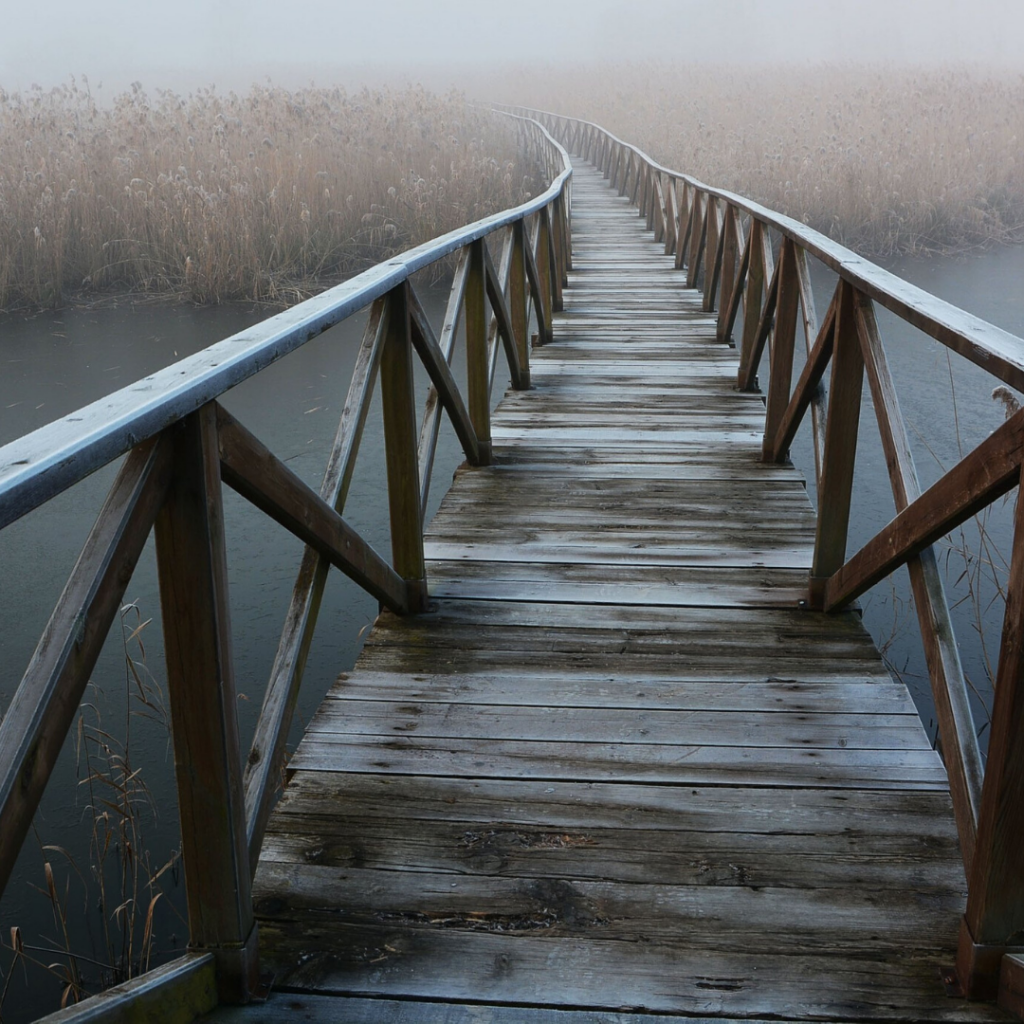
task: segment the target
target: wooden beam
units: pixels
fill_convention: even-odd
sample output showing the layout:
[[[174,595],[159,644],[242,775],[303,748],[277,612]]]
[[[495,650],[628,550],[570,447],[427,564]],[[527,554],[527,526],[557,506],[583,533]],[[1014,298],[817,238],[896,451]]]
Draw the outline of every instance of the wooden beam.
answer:
[[[377,552],[322,498],[298,477],[222,406],[217,406],[217,422],[222,478],[229,486],[286,529],[318,552],[381,603],[397,614],[405,614],[410,609],[406,583]]]
[[[487,341],[486,276],[483,239],[469,245],[469,261],[464,304],[468,405],[470,415],[478,441],[481,465],[488,465],[491,461],[490,406]]]
[[[968,879],[968,897],[964,923],[974,948],[972,957],[965,964],[962,945],[957,971],[969,997],[992,998],[998,986],[998,965],[984,955],[987,947],[999,955],[1009,946],[1021,946],[1024,933],[1024,743],[1020,742],[1024,732],[1024,487],[1019,486],[1015,510],[1014,532],[989,741],[974,860]],[[1020,447],[1022,411],[1016,414],[1005,426],[1017,423],[1017,461],[1022,457]],[[967,458],[973,463],[985,443]]]
[[[234,675],[215,407],[209,403],[183,421],[174,438],[173,478],[155,530],[180,826],[191,949],[211,952],[216,959],[219,1001],[247,1003],[259,986],[257,930],[253,914]]]
[[[427,393],[418,444],[418,462],[421,487],[421,510],[425,517],[441,419],[441,407],[437,389],[432,385]],[[450,365],[457,330],[462,311],[469,265],[469,249],[465,246],[460,252],[449,296],[438,344],[445,361]]]
[[[805,347],[809,357],[819,333],[814,298],[810,280],[806,250],[798,246],[797,253],[797,267],[800,295],[800,303],[803,320]],[[811,398],[812,440],[815,457],[815,481],[820,484],[824,455],[824,445],[826,406],[826,396],[823,388],[814,388]],[[834,316],[834,297],[825,318]]]
[[[687,288],[696,288],[707,237],[708,219],[708,214],[710,207],[710,197],[702,192],[696,192],[694,199],[694,216],[690,239],[690,249],[687,264]]]
[[[788,456],[788,449],[776,449],[775,444],[777,432],[790,403],[790,397],[799,304],[799,289],[795,244],[787,238],[783,240],[777,272],[777,290],[774,341],[771,356],[769,386],[767,399],[765,428],[762,447],[762,461],[770,462],[784,461]]]
[[[496,319],[498,332],[503,344],[514,390],[528,390],[530,385],[529,370],[522,368],[520,364],[516,337],[512,319],[505,297],[505,285],[499,278],[486,247],[483,250],[485,272],[486,288],[492,311]],[[514,240],[510,257],[514,251]],[[511,257],[508,269],[511,270]]]
[[[551,319],[544,301],[544,294],[541,284],[539,272],[534,254],[534,244],[523,226],[526,234],[524,252],[526,263],[527,279],[538,325],[538,343],[542,345],[549,343],[553,340],[553,333]]]
[[[388,294],[389,313],[380,366],[382,410],[383,414],[393,568],[408,585],[407,609],[414,614],[427,608],[426,572],[423,550],[423,527],[417,457],[417,422],[415,408],[415,384],[409,311],[408,282],[404,282]],[[486,396],[486,364],[484,364],[484,392]],[[467,300],[467,308],[472,296],[472,281]],[[484,458],[483,443],[479,455]],[[489,421],[486,435],[489,443]],[[473,397],[471,390],[471,413]]]
[[[148,1024],[180,1024],[199,1019],[215,1010],[218,1002],[215,958],[210,954],[190,953],[43,1018],[45,1024],[133,1024],[144,1020]]]
[[[819,493],[815,544],[809,587],[809,605],[820,610],[826,603],[825,585],[844,563],[846,549],[863,377],[863,360],[857,331],[854,307],[855,295],[851,286],[842,281],[837,294],[829,409],[825,441],[825,457]]]
[[[944,587],[933,549],[929,546],[907,562],[931,684],[966,874],[969,878],[975,847],[984,768],[968,692]],[[906,430],[871,303],[866,296],[858,295],[855,308],[858,332],[897,513],[921,496],[921,490]]]
[[[473,465],[480,465],[479,444],[460,391],[444,354],[441,350],[414,290],[411,285],[406,289],[410,313],[412,342],[431,380],[433,390],[439,395],[441,403],[448,415],[468,461]]]
[[[751,240],[753,232],[741,241],[742,229],[737,213],[736,218],[737,238],[742,254],[737,268],[732,278],[728,302],[722,302],[717,325],[717,340],[732,343],[732,335],[736,318],[748,284],[748,276],[751,264]]]
[[[761,312],[767,277],[763,256],[762,234],[764,226],[754,217],[751,223],[744,260],[747,266],[744,292],[744,319],[739,366],[737,375],[738,387],[742,390],[753,390],[755,386],[756,368],[753,373],[747,372],[753,360],[753,353],[761,319]]]
[[[1023,409],[1012,417],[898,515],[844,565],[837,569],[827,585],[825,609],[832,610],[847,604],[922,550],[1015,486],[1020,470],[1024,440],[1024,413]]]
[[[779,267],[775,267],[764,296],[764,301],[755,329],[752,333],[752,343],[749,351],[744,352],[745,359],[741,358],[739,385],[739,389],[745,391],[757,391],[757,374],[764,351],[773,328],[778,296],[778,285]],[[746,320],[744,333],[746,341]],[[762,257],[761,265],[765,266]]]
[[[717,198],[709,196],[706,223],[706,245],[705,274],[702,307],[705,312],[712,312],[714,308],[714,301],[720,270],[720,260],[721,222],[719,216],[719,204]]]
[[[1014,1015],[1019,1019],[1024,1020],[1024,956],[1018,955],[1004,955],[1001,962],[998,998],[998,1004],[1001,1008]]]
[[[120,469],[0,725],[0,894],[6,885],[52,770],[74,721],[83,694],[164,497],[170,477],[170,444],[162,434],[131,451]]]
[[[773,448],[777,460],[783,460],[795,437],[804,415],[821,389],[820,384],[832,356],[834,338],[835,314],[835,295],[826,313],[825,320],[809,353],[787,408],[778,426]]]
[[[509,305],[512,327],[519,364],[529,375],[530,357],[529,318],[529,297],[527,287],[525,256],[526,241],[523,222],[519,221],[512,225],[513,238],[508,287],[509,291]]]
[[[723,219],[723,237],[718,257],[716,261],[715,276],[716,287],[720,287],[720,294],[718,306],[719,315],[716,327],[716,340],[723,343],[730,341],[731,324],[727,332],[724,328],[731,304],[732,294],[736,284],[736,275],[742,247],[738,215],[732,204],[727,204]]]
[[[254,874],[285,747],[330,565],[314,547],[305,547],[245,768],[245,801],[250,871]],[[387,324],[386,299],[377,299],[371,307],[319,494],[339,514],[344,509],[374,388]]]

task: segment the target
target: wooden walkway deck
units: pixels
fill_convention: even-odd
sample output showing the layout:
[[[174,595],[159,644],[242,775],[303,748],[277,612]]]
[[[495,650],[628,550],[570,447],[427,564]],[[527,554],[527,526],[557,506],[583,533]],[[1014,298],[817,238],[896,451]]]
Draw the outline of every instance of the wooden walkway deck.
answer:
[[[413,618],[379,617],[355,669],[334,685],[291,762],[292,779],[270,823],[255,883],[263,959],[283,988],[264,1009],[221,1010],[218,1018],[277,1019],[286,1011],[321,1020],[451,1022],[647,1021],[646,1013],[714,1019],[855,1020],[1003,1020],[1000,1010],[945,997],[939,968],[952,964],[965,887],[944,772],[904,687],[891,679],[855,613],[827,616],[800,610],[813,543],[814,517],[798,471],[759,463],[764,411],[760,397],[735,391],[736,353],[714,341],[714,322],[630,207],[589,166],[579,165],[573,183],[574,266],[554,344],[533,352],[531,391],[506,395],[493,419],[496,465],[461,471],[428,532],[431,613]]]

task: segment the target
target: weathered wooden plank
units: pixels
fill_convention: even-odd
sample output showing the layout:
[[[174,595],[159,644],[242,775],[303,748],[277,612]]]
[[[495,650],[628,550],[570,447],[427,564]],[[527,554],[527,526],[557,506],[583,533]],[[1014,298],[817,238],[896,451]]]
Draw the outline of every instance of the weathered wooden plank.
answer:
[[[142,1020],[155,1024],[187,1024],[215,1009],[218,1001],[214,957],[209,954],[188,954],[46,1017],[46,1024],[130,1024]]]
[[[595,1024],[593,1010],[553,1009],[521,1006],[479,1005],[436,1001],[324,996],[290,992],[271,995],[267,1002],[242,1009],[222,1007],[208,1017],[213,1024],[276,1024],[290,1014],[302,1013],[301,1019],[312,1024],[336,1024],[340,1017],[348,1024]],[[721,1024],[721,1018],[667,1016],[662,1014],[601,1012],[600,1024]],[[743,1024],[769,1024],[766,1020],[747,1019]],[[796,1024],[791,1021],[772,1020],[771,1024]]]
[[[895,682],[881,669],[876,674],[847,672],[831,675],[808,673],[803,677],[750,676],[746,678],[680,675],[680,666],[670,666],[667,672],[589,672],[582,668],[549,666],[529,670],[498,666],[481,673],[435,672],[414,673],[386,672],[363,668],[354,673],[343,673],[327,693],[324,701],[373,700],[544,706],[556,697],[561,708],[649,708],[751,712],[776,711],[831,713],[914,714],[916,709],[904,686]]]
[[[822,834],[781,834],[603,827],[595,823],[573,830],[501,822],[500,818],[482,825],[450,818],[442,821],[417,820],[415,827],[360,815],[354,810],[342,816],[286,814],[277,833],[268,836],[263,853],[264,863],[314,864],[346,869],[371,868],[379,871],[447,873],[456,876],[578,879],[697,886],[733,886],[811,889],[845,888],[873,894],[882,891],[957,893],[964,885],[956,860],[955,835],[933,836],[924,850],[921,837],[905,835],[841,835],[823,830]],[[881,790],[873,795],[893,797],[887,813],[904,814],[905,802],[899,791]],[[811,814],[803,825],[812,829],[818,820]],[[924,791],[914,794],[941,799],[941,795]],[[938,929],[949,929],[949,918]]]
[[[365,866],[352,877],[329,863],[310,863],[303,858],[297,862],[268,861],[261,866],[262,885],[290,892],[286,906],[273,897],[256,907],[270,928],[277,918],[307,920],[315,929],[325,907],[345,907],[346,923],[370,925],[386,922],[407,925],[410,929],[518,934],[533,933],[570,940],[599,936],[603,942],[649,942],[665,948],[685,943],[686,949],[744,953],[757,948],[783,954],[857,954],[869,940],[882,955],[903,952],[909,944],[920,952],[944,953],[952,942],[963,893],[953,891],[890,890],[882,901],[874,893],[839,887],[806,889],[738,884],[717,886],[582,879],[464,875],[453,881],[451,873],[381,871]]]
[[[284,971],[287,985],[310,990],[408,995],[465,1000],[621,1010],[627,1008],[747,1017],[765,1005],[765,984],[770,984],[773,1005],[780,1016],[841,1020],[1004,1020],[1002,1011],[949,1000],[935,982],[934,956],[892,955],[882,973],[875,962],[851,957],[698,951],[650,942],[606,942],[596,937],[566,942],[555,938],[480,930],[469,934],[455,930],[403,928],[398,922],[371,926],[309,925],[300,936],[268,926],[267,956]],[[297,950],[322,947],[329,942],[331,950],[305,955],[300,965],[292,967]]]
[[[758,396],[735,392],[736,356],[716,340],[717,323],[614,188],[641,189],[652,226],[689,253],[694,276],[707,250],[707,291],[743,249],[755,254],[761,279],[747,317],[766,334],[776,313],[759,302],[774,267],[765,229],[748,244],[736,225],[685,195],[679,213],[693,215],[686,235],[656,210],[658,183],[640,163],[628,177],[615,146],[604,149],[608,183],[580,176],[574,196],[573,262],[553,343],[532,353],[531,389],[506,398],[493,415],[494,465],[461,470],[425,538],[432,609],[414,619],[380,615],[353,672],[338,680],[289,764],[291,781],[274,817],[259,883],[268,955],[297,989],[360,993],[430,1004],[462,1001],[485,1016],[497,1002],[602,1016],[636,1004],[661,1013],[834,1019],[984,1019],[989,1012],[944,999],[935,968],[953,959],[964,888],[944,771],[902,686],[891,681],[856,615],[823,616],[797,608],[813,549],[814,522],[802,481],[791,467],[759,463],[764,421]],[[558,237],[535,224],[526,247],[543,301],[555,300],[562,269]],[[794,329],[806,288],[798,256],[785,308]]]

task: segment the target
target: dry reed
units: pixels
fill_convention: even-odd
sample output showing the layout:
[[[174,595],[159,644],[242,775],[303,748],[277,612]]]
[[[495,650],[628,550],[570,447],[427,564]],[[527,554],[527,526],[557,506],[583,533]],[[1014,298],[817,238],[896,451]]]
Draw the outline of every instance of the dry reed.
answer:
[[[673,168],[689,173],[709,184],[733,190],[797,218],[866,254],[960,249],[995,241],[1018,241],[1024,233],[1024,76],[992,73],[973,68],[811,67],[738,67],[650,64],[613,67],[579,66],[493,82],[493,93],[504,99],[593,120]]]
[[[295,91],[259,86],[242,96],[206,89],[184,98],[164,91],[155,102],[137,85],[102,108],[87,86],[72,85],[15,96],[0,91],[0,307],[57,305],[77,292],[125,291],[173,294],[199,303],[233,299],[288,301],[409,246],[518,202],[537,187],[518,158],[514,133],[508,124],[452,93],[442,97],[417,88],[349,94],[339,88]]]

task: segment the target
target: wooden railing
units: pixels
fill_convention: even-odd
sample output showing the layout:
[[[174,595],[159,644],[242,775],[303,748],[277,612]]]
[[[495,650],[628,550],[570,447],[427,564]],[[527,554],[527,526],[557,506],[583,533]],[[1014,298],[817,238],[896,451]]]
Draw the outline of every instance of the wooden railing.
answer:
[[[540,344],[549,340],[569,265],[571,167],[566,153],[536,121],[514,117],[523,145],[552,183],[542,196],[429,242],[0,449],[0,530],[126,452],[126,457],[0,727],[0,893],[6,883],[148,535],[155,529],[191,955],[119,991],[103,1003],[110,1009],[153,998],[154,986],[175,986],[194,1000],[217,999],[245,1003],[258,988],[258,958],[251,886],[329,566],[334,565],[398,615],[416,613],[426,606],[423,521],[442,412],[448,414],[469,464],[480,467],[491,462],[490,401],[499,351],[504,351],[514,389],[528,388],[532,321]],[[368,321],[320,492],[312,490],[216,401],[224,392],[368,305]],[[253,741],[243,767],[233,678],[221,488],[222,481],[307,543]],[[392,552],[389,564],[342,517],[377,377],[382,399]],[[413,273],[454,255],[458,261],[440,336],[429,325],[410,280]],[[450,368],[460,320],[464,326],[467,389],[464,397]],[[416,418],[413,355],[418,356],[432,381],[422,418]]]
[[[969,892],[957,963],[958,982],[970,997],[995,997],[1003,955],[1024,943],[1024,503],[1019,496],[987,761],[981,754],[942,579],[931,544],[1020,483],[1024,459],[1024,411],[1019,411],[926,491],[922,491],[875,316],[876,303],[1017,390],[1024,390],[1024,341],[917,288],[795,220],[666,167],[591,122],[519,108],[518,112],[540,120],[567,148],[595,164],[619,193],[630,197],[657,239],[685,272],[687,287],[702,287],[704,310],[718,310],[717,338],[729,342],[742,307],[738,387],[756,391],[758,370],[767,349],[770,353],[762,460],[784,462],[804,416],[812,418],[818,499],[817,531],[806,604],[828,612],[843,608],[901,565],[908,566],[928,667]],[[846,553],[863,382],[866,374],[898,515],[853,556]],[[811,291],[808,263],[813,257],[839,275],[835,291],[819,324]],[[796,334],[802,334],[806,355],[794,386]],[[822,382],[831,362],[827,407]]]

